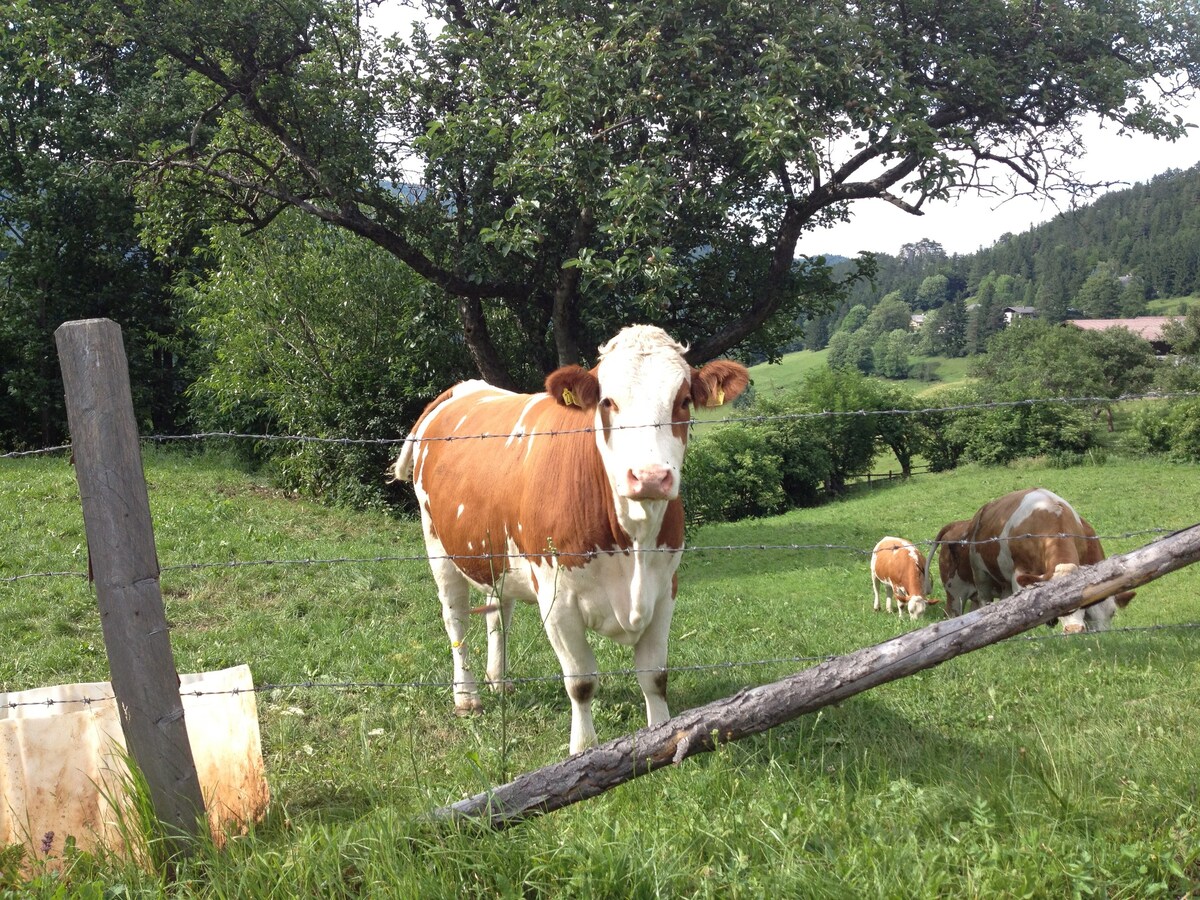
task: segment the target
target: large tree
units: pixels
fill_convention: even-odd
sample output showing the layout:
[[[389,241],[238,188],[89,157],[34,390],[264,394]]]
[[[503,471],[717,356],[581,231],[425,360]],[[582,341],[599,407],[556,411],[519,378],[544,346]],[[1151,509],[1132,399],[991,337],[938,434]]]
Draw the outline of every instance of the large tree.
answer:
[[[52,332],[64,320],[105,316],[116,320],[123,329],[139,426],[152,431],[172,430],[182,420],[181,377],[176,369],[178,328],[169,304],[170,280],[183,263],[177,256],[154,257],[140,244],[136,205],[121,174],[91,164],[98,159],[119,159],[131,145],[115,126],[113,100],[134,82],[151,78],[131,64],[101,79],[66,65],[52,50],[66,39],[52,18],[41,19],[29,6],[12,6],[0,30],[0,450],[45,446],[62,441],[66,435],[64,396]]]
[[[174,134],[144,144],[138,159],[148,223],[161,234],[199,214],[259,227],[293,206],[373,241],[405,262],[456,305],[467,347],[484,378],[511,385],[514,359],[535,359],[541,368],[580,360],[618,325],[636,319],[659,322],[690,343],[694,363],[733,349],[772,353],[805,312],[818,311],[838,294],[821,260],[796,259],[795,247],[804,230],[846,217],[855,200],[879,197],[913,213],[960,190],[1049,192],[1082,188],[1069,165],[1082,151],[1077,125],[1091,111],[1121,128],[1177,138],[1185,126],[1171,114],[1172,102],[1200,85],[1200,10],[1175,0],[1081,0],[1076,3],[918,0],[900,3],[637,0],[625,3],[430,0],[411,35],[378,35],[369,27],[370,0],[281,0],[272,4],[146,0],[29,0],[19,11],[46,8],[70,28],[59,52],[116,83],[123,66],[157,60],[152,81],[123,87],[122,121],[175,116]]]

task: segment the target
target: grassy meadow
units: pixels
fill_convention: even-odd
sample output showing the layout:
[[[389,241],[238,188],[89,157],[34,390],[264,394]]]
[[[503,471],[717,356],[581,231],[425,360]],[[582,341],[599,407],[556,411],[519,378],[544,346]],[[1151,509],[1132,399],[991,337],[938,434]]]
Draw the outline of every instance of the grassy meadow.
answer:
[[[117,861],[75,856],[63,873],[21,882],[0,864],[0,896],[371,897],[804,897],[1181,896],[1200,889],[1200,678],[1199,631],[1178,625],[1200,623],[1200,566],[1143,586],[1108,634],[1064,638],[1045,628],[961,658],[499,834],[434,827],[423,813],[565,756],[570,715],[557,664],[532,608],[517,609],[509,645],[518,690],[469,720],[451,715],[449,651],[416,522],[327,508],[289,496],[217,458],[147,450],[145,461],[172,643],[180,672],[248,663],[259,686],[258,707],[273,803],[266,821],[222,851],[204,847],[170,885]],[[1200,467],[1110,457],[1104,466],[1055,469],[1036,463],[997,469],[968,468],[858,492],[851,499],[770,519],[706,526],[691,533],[683,565],[671,647],[671,704],[678,712],[805,668],[812,660],[881,642],[920,624],[872,611],[867,552],[885,532],[928,542],[943,524],[1010,490],[1039,484],[1066,496],[1095,526],[1112,555],[1200,519]],[[81,577],[15,575],[87,570],[74,472],[63,458],[0,459],[0,629],[0,690],[107,678],[107,665],[92,593]],[[593,636],[603,677],[594,703],[601,741],[646,724],[629,651]],[[265,560],[277,564],[192,568],[193,564]],[[299,686],[355,682],[350,688]]]

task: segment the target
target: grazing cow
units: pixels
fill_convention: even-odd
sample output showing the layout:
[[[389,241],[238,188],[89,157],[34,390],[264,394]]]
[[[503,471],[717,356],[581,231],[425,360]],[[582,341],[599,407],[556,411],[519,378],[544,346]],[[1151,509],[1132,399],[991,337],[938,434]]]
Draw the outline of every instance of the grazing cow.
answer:
[[[870,568],[875,612],[880,608],[878,589],[881,583],[884,587],[887,612],[891,612],[893,595],[895,597],[898,617],[907,609],[910,619],[916,619],[926,610],[927,606],[940,602],[930,596],[929,574],[924,555],[910,542],[901,538],[888,536],[881,539],[873,549]]]
[[[749,384],[746,368],[722,359],[695,370],[684,360],[684,348],[656,326],[631,326],[601,347],[596,367],[565,366],[547,376],[545,393],[518,395],[478,381],[459,383],[432,402],[415,424],[393,469],[395,478],[412,479],[452,652],[455,710],[463,715],[482,708],[466,642],[469,586],[487,593],[488,649],[487,680],[493,690],[507,689],[505,638],[515,599],[538,604],[547,636],[559,660],[572,707],[570,750],[573,754],[597,742],[590,708],[598,666],[585,633],[595,631],[632,648],[650,725],[666,720],[667,646],[683,538],[683,510],[679,490],[692,406],[719,406],[739,396]]]
[[[959,616],[965,609],[964,603],[977,595],[970,563],[969,547],[967,541],[971,520],[958,520],[943,527],[936,536],[935,543],[938,547],[939,576],[946,595],[946,616]]]
[[[1008,494],[981,507],[972,520],[969,532],[971,569],[980,604],[1011,595],[1024,587],[1068,574],[1080,566],[1094,564],[1106,558],[1095,531],[1064,499],[1045,489],[1033,488]],[[1123,609],[1136,596],[1133,591],[1125,591],[1074,611],[1059,619],[1065,633],[1106,630],[1118,609]]]

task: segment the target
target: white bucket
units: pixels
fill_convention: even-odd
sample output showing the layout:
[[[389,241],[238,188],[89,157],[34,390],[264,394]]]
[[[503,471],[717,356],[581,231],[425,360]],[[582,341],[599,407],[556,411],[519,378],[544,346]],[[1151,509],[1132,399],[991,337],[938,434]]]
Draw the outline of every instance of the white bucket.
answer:
[[[29,860],[59,857],[69,835],[81,851],[102,847],[117,853],[126,852],[112,802],[125,803],[126,747],[110,682],[65,685],[0,694],[0,845],[26,844]],[[240,831],[263,816],[270,798],[263,763],[255,694],[249,667],[244,665],[220,671],[180,676],[180,691],[188,734],[212,834],[219,844],[231,830]]]

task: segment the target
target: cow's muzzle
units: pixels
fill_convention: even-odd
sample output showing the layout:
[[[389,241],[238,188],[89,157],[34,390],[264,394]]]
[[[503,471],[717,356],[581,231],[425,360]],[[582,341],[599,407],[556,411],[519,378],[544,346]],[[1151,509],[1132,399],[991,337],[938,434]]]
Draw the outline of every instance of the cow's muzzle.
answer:
[[[677,493],[676,479],[671,468],[663,465],[651,465],[635,469],[628,469],[625,476],[624,494],[628,499],[643,500],[673,500]]]

